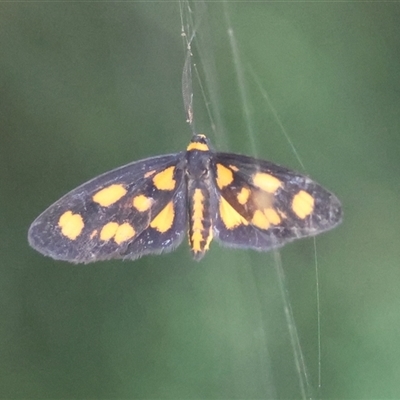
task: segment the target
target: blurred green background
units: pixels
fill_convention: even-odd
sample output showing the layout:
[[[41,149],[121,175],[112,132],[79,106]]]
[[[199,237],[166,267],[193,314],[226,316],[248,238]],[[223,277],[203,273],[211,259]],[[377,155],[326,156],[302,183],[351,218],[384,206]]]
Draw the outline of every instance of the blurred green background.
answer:
[[[130,398],[210,399],[297,398],[302,396],[277,276],[276,255],[222,248],[215,244],[200,264],[192,261],[186,242],[175,253],[129,262],[118,261],[76,266],[43,257],[27,246],[27,229],[35,217],[60,196],[94,176],[131,161],[153,155],[184,150],[191,136],[182,106],[181,77],[184,58],[179,3],[45,3],[1,3],[0,8],[0,219],[0,397],[9,399]],[[286,277],[285,283],[309,376],[307,393],[319,398],[400,398],[400,241],[400,5],[391,3],[224,3],[193,4],[194,18],[201,19],[197,43],[192,48],[210,104],[215,130],[207,114],[199,87],[195,84],[197,130],[208,134],[218,149],[255,154],[261,157],[297,169],[301,168],[262,92],[266,90],[284,126],[299,153],[308,174],[337,194],[343,203],[345,218],[340,228],[316,238],[320,283],[322,388],[318,389],[318,342],[315,261],[312,238],[288,245],[280,253]],[[243,73],[247,98],[242,99],[237,71]],[[227,30],[231,28],[238,48],[231,46]]]

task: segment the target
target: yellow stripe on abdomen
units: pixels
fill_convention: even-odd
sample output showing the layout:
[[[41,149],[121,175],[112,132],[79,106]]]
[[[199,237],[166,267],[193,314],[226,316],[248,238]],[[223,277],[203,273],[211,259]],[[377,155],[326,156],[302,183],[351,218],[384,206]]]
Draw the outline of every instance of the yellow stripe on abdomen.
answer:
[[[199,188],[195,188],[191,201],[191,209],[189,232],[189,243],[196,258],[201,258],[204,253],[209,249],[209,245],[212,239],[212,226],[208,212],[207,204],[208,200],[204,195],[203,191]]]

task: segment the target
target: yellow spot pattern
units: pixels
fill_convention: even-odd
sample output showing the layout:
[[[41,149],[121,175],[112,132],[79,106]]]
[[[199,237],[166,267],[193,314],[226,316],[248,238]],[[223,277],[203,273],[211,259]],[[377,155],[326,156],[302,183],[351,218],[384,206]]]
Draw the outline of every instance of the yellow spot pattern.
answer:
[[[114,239],[117,244],[120,244],[134,237],[135,235],[135,231],[132,226],[128,223],[124,223],[120,225],[119,226],[115,234]]]
[[[227,229],[232,229],[240,225],[248,225],[248,221],[237,212],[222,196],[219,203],[219,208],[220,216],[223,222]]]
[[[243,187],[239,193],[238,192],[237,198],[238,202],[242,205],[246,204],[250,195],[251,191],[247,188]]]
[[[84,224],[83,219],[80,214],[74,214],[70,211],[66,211],[68,212],[63,213],[59,219],[58,225],[61,229],[61,233],[66,237],[71,240],[75,240],[80,234],[84,228]]]
[[[267,229],[270,227],[270,223],[268,219],[262,211],[258,210],[256,210],[251,221],[253,225],[261,229]]]
[[[160,172],[153,177],[153,182],[156,188],[160,190],[166,190],[170,191],[174,189],[175,187],[176,182],[173,178],[175,167],[171,166]]]
[[[251,221],[253,225],[261,229],[269,229],[272,223],[272,225],[278,225],[281,221],[281,219],[278,214],[274,209],[268,208],[263,211],[259,210],[256,210]]]
[[[218,187],[221,189],[232,183],[233,179],[233,173],[230,169],[226,167],[221,164],[216,164],[217,170],[217,179],[216,177]]]
[[[314,198],[308,193],[302,190],[301,189],[293,198],[292,205],[292,209],[295,214],[300,218],[303,219],[305,218],[313,212],[314,206]]]
[[[163,233],[167,231],[172,227],[175,215],[173,203],[171,200],[167,205],[153,220],[150,224],[151,227],[157,230],[161,233]]]
[[[153,204],[153,200],[151,197],[147,197],[144,195],[139,195],[133,198],[133,205],[139,212],[143,212],[148,210],[151,206]]]
[[[253,184],[262,190],[267,192],[270,193],[274,193],[278,190],[277,189],[281,187],[282,183],[280,180],[273,176],[267,173],[263,173],[259,172],[260,173],[256,173],[253,177]]]
[[[125,195],[127,191],[122,184],[112,184],[96,193],[93,197],[93,201],[104,207],[108,207],[116,202],[120,199]]]
[[[271,224],[276,225],[280,224],[281,223],[281,219],[279,215],[275,210],[271,208],[266,208],[268,209],[264,209],[264,214]]]
[[[114,240],[118,245],[134,237],[135,235],[135,231],[132,226],[128,223],[124,223],[120,225],[115,222],[108,222],[101,230],[100,235],[100,239],[104,241],[108,241],[114,238]]]
[[[114,237],[115,234],[118,228],[119,224],[115,222],[110,222],[103,226],[103,227],[100,232],[100,239],[104,241],[107,241]]]

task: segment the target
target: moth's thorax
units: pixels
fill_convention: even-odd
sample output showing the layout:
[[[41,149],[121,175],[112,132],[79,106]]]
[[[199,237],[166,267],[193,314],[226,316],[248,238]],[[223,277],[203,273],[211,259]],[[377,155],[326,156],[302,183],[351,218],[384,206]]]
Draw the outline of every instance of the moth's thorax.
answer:
[[[186,157],[186,173],[189,180],[195,180],[195,181],[207,179],[210,173],[211,153],[208,151],[203,151],[193,150],[187,152]]]

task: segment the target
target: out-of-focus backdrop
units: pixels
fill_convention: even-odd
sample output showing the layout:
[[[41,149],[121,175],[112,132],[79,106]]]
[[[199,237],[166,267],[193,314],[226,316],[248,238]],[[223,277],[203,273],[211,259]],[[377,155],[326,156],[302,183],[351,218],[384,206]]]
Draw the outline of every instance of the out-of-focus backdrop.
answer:
[[[276,255],[221,248],[214,242],[208,255],[199,263],[192,261],[186,242],[174,253],[131,262],[109,261],[80,267],[42,257],[27,245],[27,229],[36,216],[62,195],[92,177],[133,160],[183,150],[192,136],[183,111],[181,79],[185,54],[181,36],[181,16],[178,3],[62,3],[2,3],[0,15],[0,398],[38,398],[299,398],[302,393],[289,336],[279,284]],[[223,3],[193,5],[194,27],[199,30],[199,43],[192,48],[206,94],[205,101],[195,76],[194,92],[197,129],[208,134],[217,149],[252,154],[297,169],[302,169],[275,116],[274,109],[299,154],[308,174],[338,195],[344,204],[344,224],[316,239],[319,280],[322,389],[318,390],[318,340],[314,240],[306,239],[287,246],[280,253],[287,291],[310,382],[305,392],[321,398],[400,398],[400,289],[400,6],[392,3]],[[206,100],[211,109],[212,123],[205,110]],[[188,8],[183,2],[184,18]]]

